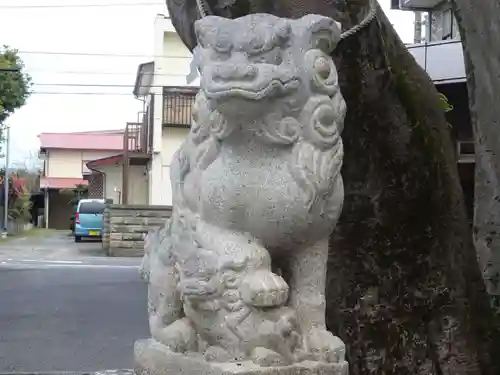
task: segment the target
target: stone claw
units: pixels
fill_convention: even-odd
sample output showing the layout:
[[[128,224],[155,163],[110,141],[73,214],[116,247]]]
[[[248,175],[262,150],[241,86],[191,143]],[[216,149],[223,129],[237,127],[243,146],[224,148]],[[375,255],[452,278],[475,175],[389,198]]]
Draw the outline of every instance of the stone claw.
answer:
[[[224,349],[218,346],[210,346],[205,352],[204,357],[205,355],[205,359],[209,362],[221,362],[219,363],[227,362],[231,362],[233,359],[230,353]]]
[[[187,318],[182,318],[167,326],[152,332],[152,335],[154,339],[165,346],[172,351],[182,353],[196,350],[197,346],[197,335]]]
[[[240,292],[242,300],[247,304],[257,307],[269,307],[280,306],[286,303],[288,297],[289,287],[283,278],[269,271],[258,271],[245,277],[240,286]]]
[[[342,340],[325,329],[313,328],[305,337],[306,352],[310,354],[314,360],[321,362],[334,363],[339,363],[344,362],[346,349]]]
[[[262,347],[257,347],[252,351],[251,356],[252,361],[256,364],[264,367],[279,366],[284,366],[288,364],[284,357],[277,353],[269,349]]]

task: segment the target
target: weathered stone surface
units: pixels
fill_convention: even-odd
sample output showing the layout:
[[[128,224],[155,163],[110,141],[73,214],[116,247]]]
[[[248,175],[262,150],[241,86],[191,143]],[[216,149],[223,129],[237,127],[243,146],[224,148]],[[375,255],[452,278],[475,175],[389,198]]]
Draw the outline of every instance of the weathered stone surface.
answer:
[[[111,232],[110,235],[110,241],[138,241],[142,243],[143,244],[144,239],[146,235],[145,231],[138,233],[137,232],[127,233],[128,232],[122,233],[119,232],[115,233]]]
[[[115,224],[124,225],[135,225],[150,226],[154,226],[158,227],[164,225],[166,218],[159,218],[137,217],[110,217],[109,219],[110,225],[117,225]]]
[[[128,225],[114,224],[110,224],[110,233],[145,233],[145,227],[142,225]],[[166,220],[166,218],[163,219]]]
[[[193,109],[193,122],[188,136],[171,161],[171,177],[174,207],[172,217],[163,228],[149,234],[145,242],[146,251],[141,268],[142,277],[149,283],[149,321],[153,338],[163,349],[156,353],[165,362],[150,363],[138,355],[138,365],[144,373],[232,374],[325,374],[338,366],[346,371],[344,343],[325,328],[325,292],[328,239],[340,215],[344,196],[341,170],[343,154],[341,134],[346,107],[338,86],[336,69],[330,55],[340,36],[340,28],[332,19],[311,14],[298,20],[282,19],[266,14],[256,14],[233,20],[216,17],[206,17],[196,23],[201,65],[201,87]]]
[[[132,204],[123,205],[121,204],[111,204],[107,206],[113,210],[120,210],[127,211],[125,210],[147,211],[171,211],[173,207],[169,206],[155,205]]]
[[[166,210],[140,210],[142,211],[134,210],[114,210],[110,209],[110,217],[143,217],[164,218],[165,216],[170,217],[172,211],[170,209]]]
[[[144,241],[136,241],[116,240],[110,240],[110,245],[113,249],[114,247],[119,248],[139,248],[144,247]]]
[[[186,356],[181,354],[170,351],[162,345],[152,340],[140,340],[136,342],[134,350],[135,370],[135,375],[195,375],[251,375],[348,375],[348,362],[336,363],[322,363],[307,361],[297,364],[287,366],[275,367],[264,367],[256,365],[250,361],[239,363],[211,363],[199,358]]]

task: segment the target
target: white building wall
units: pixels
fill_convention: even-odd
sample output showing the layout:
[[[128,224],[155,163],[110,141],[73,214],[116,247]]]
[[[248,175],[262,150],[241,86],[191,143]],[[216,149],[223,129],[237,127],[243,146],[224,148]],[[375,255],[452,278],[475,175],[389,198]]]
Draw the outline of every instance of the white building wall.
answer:
[[[64,178],[83,178],[83,172],[86,168],[85,164],[86,162],[115,155],[120,152],[115,150],[107,151],[94,151],[88,150],[88,151],[64,149],[49,149],[45,158],[46,167],[45,170],[45,177]]]
[[[186,84],[186,76],[189,72],[192,55],[179,38],[170,20],[159,14],[155,21],[155,66],[152,92],[154,96],[153,150],[152,159],[148,170],[149,184],[149,202],[153,205],[172,205],[172,193],[170,183],[170,162],[173,154],[180,145],[187,134],[188,129],[171,128],[163,127],[163,86],[199,86],[199,78],[189,85]]]
[[[185,128],[181,128],[165,127],[163,132],[162,141],[163,145],[162,152],[162,204],[168,205],[172,205],[172,190],[170,180],[170,167],[172,159],[175,153],[181,145],[187,135],[189,129]]]
[[[129,173],[128,204],[148,204],[148,177],[146,168],[143,166],[130,166]],[[122,178],[123,166],[121,162],[111,165],[107,165],[101,166],[97,169],[104,173],[104,197],[107,199],[112,199],[115,204],[121,204]]]
[[[104,190],[106,199],[112,199],[114,204],[118,204],[121,203],[121,199],[122,177],[122,168],[121,163],[113,166],[104,166],[99,169],[105,174],[104,179]]]

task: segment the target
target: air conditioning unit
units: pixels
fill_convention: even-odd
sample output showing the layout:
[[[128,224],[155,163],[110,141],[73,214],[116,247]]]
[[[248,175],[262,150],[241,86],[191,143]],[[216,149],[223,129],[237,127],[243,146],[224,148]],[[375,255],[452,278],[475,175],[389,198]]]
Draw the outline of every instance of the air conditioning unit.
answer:
[[[403,10],[418,11],[430,11],[434,9],[439,5],[446,1],[440,0],[399,0],[399,9]],[[394,5],[395,1],[391,0],[391,7]]]
[[[457,144],[457,158],[459,163],[474,163],[475,161],[475,151],[474,142],[472,141],[458,141]]]

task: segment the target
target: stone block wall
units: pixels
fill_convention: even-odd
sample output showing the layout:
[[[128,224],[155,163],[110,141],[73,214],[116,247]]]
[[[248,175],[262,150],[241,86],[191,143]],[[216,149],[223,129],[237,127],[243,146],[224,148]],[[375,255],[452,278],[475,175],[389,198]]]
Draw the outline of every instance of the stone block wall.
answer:
[[[171,206],[128,205],[109,204],[105,210],[104,215],[104,229],[102,241],[103,248],[108,256],[114,256],[139,257],[144,254],[144,238],[150,230],[155,229],[164,225],[166,220],[171,216],[172,210]]]

